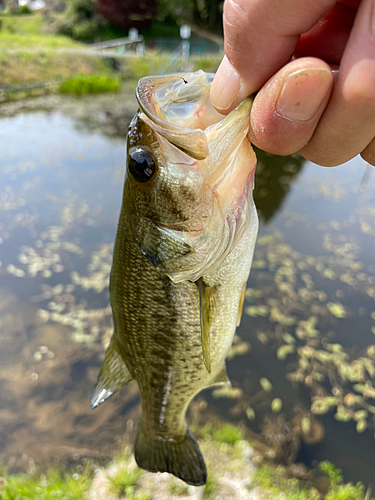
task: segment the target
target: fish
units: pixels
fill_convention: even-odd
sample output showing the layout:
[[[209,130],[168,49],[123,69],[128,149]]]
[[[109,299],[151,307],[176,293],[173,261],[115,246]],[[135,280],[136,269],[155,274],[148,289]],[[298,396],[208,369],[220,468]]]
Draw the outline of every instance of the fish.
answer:
[[[210,89],[214,74],[199,72],[141,78],[136,91],[139,108],[129,127],[127,138],[127,161],[122,204],[115,243],[110,283],[110,299],[113,315],[114,331],[91,398],[91,407],[96,407],[131,381],[136,380],[139,389],[142,413],[134,448],[135,459],[139,467],[152,472],[169,472],[189,484],[197,486],[204,484],[207,478],[205,462],[196,440],[186,423],[186,412],[192,398],[204,388],[229,383],[225,362],[236,328],[240,321],[258,228],[258,219],[252,195],[256,162],[255,154],[247,137],[252,100],[248,98],[226,116],[217,112],[210,102]]]

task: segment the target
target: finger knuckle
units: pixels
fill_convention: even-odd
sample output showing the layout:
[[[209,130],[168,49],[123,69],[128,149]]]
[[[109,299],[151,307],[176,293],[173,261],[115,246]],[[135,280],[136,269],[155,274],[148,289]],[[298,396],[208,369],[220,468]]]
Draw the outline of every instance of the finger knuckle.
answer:
[[[374,166],[375,166],[375,137],[371,142],[365,149],[361,154],[361,156],[365,161]]]
[[[366,64],[362,61],[349,77],[344,88],[345,99],[350,108],[357,109],[360,107],[374,110],[375,106],[375,65]]]
[[[326,149],[318,148],[313,145],[309,143],[299,151],[305,159],[311,162],[321,166],[328,167],[332,167],[337,166],[341,164],[347,160],[336,154],[332,155],[332,153]]]

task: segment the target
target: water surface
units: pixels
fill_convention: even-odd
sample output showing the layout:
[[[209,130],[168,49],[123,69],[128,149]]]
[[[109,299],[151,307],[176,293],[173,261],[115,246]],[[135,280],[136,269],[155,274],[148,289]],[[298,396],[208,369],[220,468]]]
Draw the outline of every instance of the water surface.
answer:
[[[24,110],[0,119],[0,455],[17,466],[27,467],[31,459],[39,461],[52,457],[109,456],[117,449],[125,432],[132,433],[132,422],[139,417],[139,402],[136,385],[132,383],[93,412],[89,409],[89,397],[112,331],[108,286],[113,246],[122,193],[125,156],[125,138],[98,127],[92,113],[93,103],[88,99],[82,101],[69,101],[69,107],[57,102],[45,109]],[[283,400],[282,412],[289,421],[301,413],[322,422],[326,436],[314,443],[303,442],[296,458],[310,466],[327,458],[344,470],[346,480],[371,482],[374,472],[375,446],[373,413],[375,400],[372,396],[375,356],[369,346],[375,345],[375,181],[372,169],[358,158],[339,168],[325,169],[304,161],[298,156],[283,158],[260,154],[255,197],[259,209],[261,224],[242,322],[238,330],[237,349],[242,354],[228,361],[228,371],[236,391],[229,400],[207,390],[203,395],[210,410],[233,422],[242,422],[253,431],[260,432],[266,415],[274,415],[270,406],[275,398]],[[328,396],[337,400],[327,411],[311,414],[310,407],[318,399],[326,402]],[[260,379],[270,380],[272,387],[265,391]],[[105,112],[104,107],[96,103],[96,118]],[[337,407],[341,416],[344,408],[347,421],[337,421]],[[128,115],[132,115],[134,103],[130,100]],[[339,371],[346,366],[348,377]],[[116,107],[116,95],[111,106]]]

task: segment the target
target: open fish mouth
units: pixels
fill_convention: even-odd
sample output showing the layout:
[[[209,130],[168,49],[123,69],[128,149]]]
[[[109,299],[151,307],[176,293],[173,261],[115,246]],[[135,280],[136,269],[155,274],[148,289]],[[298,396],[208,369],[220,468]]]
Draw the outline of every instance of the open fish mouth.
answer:
[[[203,191],[209,194],[210,201],[205,206],[205,218],[202,217],[202,210],[197,210],[196,216],[177,224],[163,224],[158,227],[164,239],[177,242],[200,256],[198,266],[197,259],[192,269],[192,256],[186,255],[180,260],[176,269],[176,260],[163,262],[163,256],[155,250],[145,249],[145,255],[154,256],[158,253],[157,265],[176,282],[188,279],[194,281],[200,277],[202,273],[211,271],[218,267],[232,250],[247,229],[253,210],[252,190],[256,161],[256,157],[247,138],[252,99],[248,98],[227,116],[218,113],[212,105],[210,99],[210,89],[214,74],[198,72],[144,78],[140,80],[136,93],[140,109],[139,118],[151,128],[159,143],[159,154],[165,166],[169,165],[170,177],[181,178],[182,164],[187,170],[198,169],[205,178]]]
[[[222,206],[229,206],[236,198],[239,202],[243,195],[242,190],[246,195],[253,178],[256,160],[255,155],[245,139],[249,130],[249,119],[252,102],[251,97],[245,100],[226,117],[215,110],[210,101],[210,88],[215,74],[199,72],[142,78],[137,88],[136,94],[143,118],[158,135],[162,137],[192,158],[201,162],[209,174],[209,185],[220,197]]]

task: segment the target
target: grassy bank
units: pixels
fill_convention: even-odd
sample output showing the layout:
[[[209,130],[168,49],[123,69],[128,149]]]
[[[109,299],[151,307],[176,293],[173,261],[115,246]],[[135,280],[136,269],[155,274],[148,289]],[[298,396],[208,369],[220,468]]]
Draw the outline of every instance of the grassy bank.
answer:
[[[13,15],[9,13],[2,13],[0,16],[0,50],[8,49],[23,48],[31,49],[32,48],[85,48],[83,44],[77,42],[66,36],[42,34],[42,29],[44,22],[42,15],[38,13],[27,15]]]
[[[40,13],[17,15],[6,13],[0,13],[0,85],[7,86],[61,79],[68,79],[79,75],[110,74],[112,70],[103,60],[101,56],[93,56],[76,53],[59,52],[55,49],[70,48],[88,48],[83,44],[79,43],[66,36],[58,35],[48,35],[43,33],[44,18]],[[142,58],[132,57],[118,60],[121,67],[122,77],[131,81],[131,86],[142,77],[151,74],[180,71],[184,67],[176,65],[170,66],[170,55],[166,54],[160,55],[152,51]],[[188,70],[195,71],[199,69],[206,71],[215,71],[221,59],[217,57],[192,57],[188,64]]]
[[[26,48],[24,49],[39,48],[53,49],[60,48],[86,48],[83,44],[76,42],[68,37],[53,35],[22,35],[11,33],[0,33],[0,50],[9,49],[17,49]]]
[[[0,33],[0,38],[5,35],[10,33],[16,35],[40,35],[44,22],[43,17],[40,13],[20,15],[7,12],[8,13],[0,13],[1,28]]]
[[[60,93],[73,94],[79,95],[83,94],[87,94],[109,92],[117,92],[121,86],[121,82],[120,78],[114,78],[105,74],[95,74],[93,75],[83,75],[71,78],[61,83],[59,87]]]
[[[55,52],[50,49],[38,52],[30,52],[24,51],[8,53],[0,52],[0,85],[17,85],[25,83],[39,82],[77,77],[79,75],[112,74],[112,70],[101,56],[91,56],[76,54],[70,54]],[[128,80],[128,84],[134,87],[140,78],[150,73],[156,73],[168,64],[168,58],[164,56],[147,56],[143,58],[132,57],[120,60],[122,78]],[[195,71],[199,69],[210,72],[215,71],[219,63],[219,58],[200,58],[190,60],[190,70]]]
[[[4,53],[0,53],[0,85],[16,85],[24,83],[48,81],[60,78],[65,79],[75,76],[78,74],[86,75],[94,73],[99,73],[108,72],[109,68],[103,61],[101,57],[95,57],[76,54],[62,54],[49,51],[37,52],[39,53],[23,52],[18,52],[10,54]]]
[[[293,466],[288,468],[266,464],[256,468],[252,447],[243,439],[243,434],[239,428],[227,425],[215,430],[208,426],[201,433],[200,446],[208,464],[208,479],[206,485],[199,488],[189,488],[186,484],[170,475],[151,474],[138,469],[131,454],[130,448],[127,448],[106,467],[102,469],[91,460],[69,471],[64,471],[56,467],[42,473],[34,471],[28,474],[9,475],[3,469],[0,484],[1,500],[46,500],[52,498],[56,500],[74,500],[99,499],[116,500],[122,498],[130,500],[151,500],[157,495],[164,500],[172,500],[188,494],[194,498],[213,499],[219,496],[228,500],[239,498],[252,498],[294,500],[371,500],[362,485],[344,484],[340,471],[328,462],[321,463],[316,474],[306,471],[302,479],[293,476]]]

